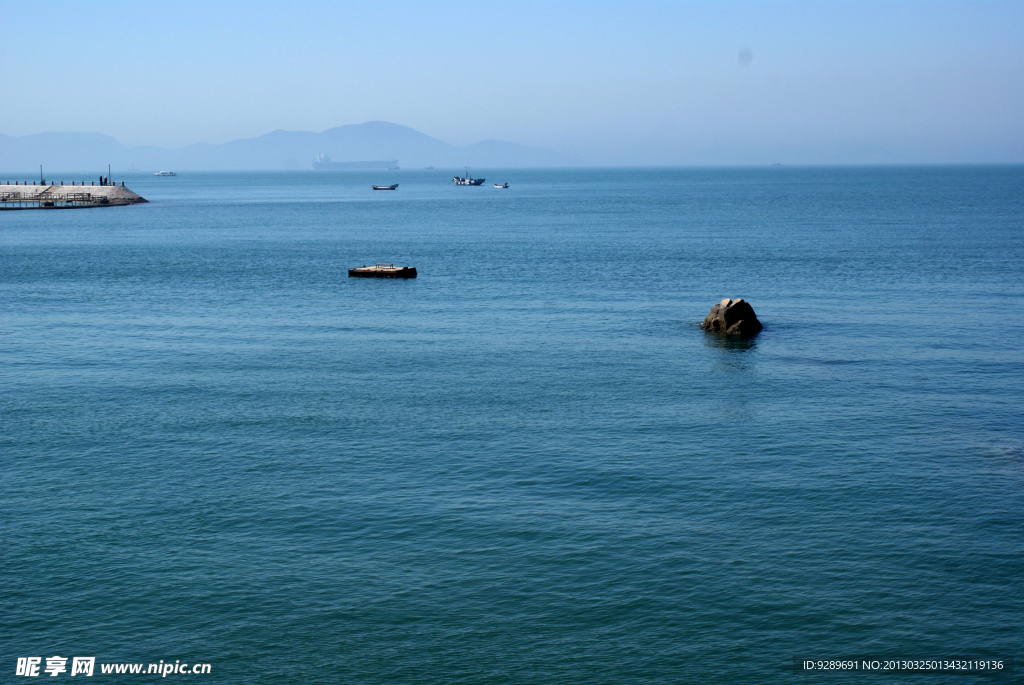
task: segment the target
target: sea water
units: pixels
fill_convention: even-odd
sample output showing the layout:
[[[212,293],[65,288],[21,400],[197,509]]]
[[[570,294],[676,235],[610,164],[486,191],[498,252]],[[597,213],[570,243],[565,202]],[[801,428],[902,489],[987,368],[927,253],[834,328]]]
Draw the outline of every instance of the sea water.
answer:
[[[792,681],[794,657],[1021,657],[1024,640],[1024,173],[1021,167],[472,170],[486,185],[456,188],[445,171],[223,173],[115,177],[151,201],[147,206],[0,213],[0,607],[0,680],[13,679],[17,657],[94,656],[98,662],[209,662],[210,675],[169,677],[221,683],[721,683]],[[726,296],[747,298],[765,327],[752,341],[723,340],[698,328],[711,306]],[[384,261],[418,268],[416,280],[348,279],[346,268]],[[800,675],[801,682],[830,682],[835,675]],[[962,676],[927,676],[928,682],[962,682]],[[398,191],[373,191],[369,185],[397,183]]]

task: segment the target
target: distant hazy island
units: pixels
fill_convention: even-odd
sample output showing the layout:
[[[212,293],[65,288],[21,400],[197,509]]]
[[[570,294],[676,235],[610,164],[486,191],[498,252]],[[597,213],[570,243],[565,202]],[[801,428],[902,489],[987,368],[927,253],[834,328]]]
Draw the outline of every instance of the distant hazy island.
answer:
[[[311,169],[313,160],[322,154],[341,164],[363,160],[392,160],[406,168],[475,166],[506,167],[574,166],[583,163],[578,158],[542,148],[490,140],[463,147],[452,145],[405,126],[378,121],[337,127],[319,133],[279,130],[255,138],[241,139],[218,145],[200,144],[174,149],[146,146],[126,147],[110,136],[94,133],[43,133],[25,136],[0,135],[0,172],[23,172],[38,170],[40,164],[51,170],[76,170],[112,166],[117,169],[153,170],[158,169],[227,170]]]

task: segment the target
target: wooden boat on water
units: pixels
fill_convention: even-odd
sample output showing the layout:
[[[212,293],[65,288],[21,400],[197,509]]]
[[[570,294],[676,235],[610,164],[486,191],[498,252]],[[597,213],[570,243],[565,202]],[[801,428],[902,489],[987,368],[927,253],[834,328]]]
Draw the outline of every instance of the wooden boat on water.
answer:
[[[452,178],[456,185],[465,186],[479,186],[483,184],[485,180],[485,178],[475,179],[470,176],[467,169],[465,178],[456,176]]]
[[[396,266],[390,263],[380,263],[370,266],[365,266],[349,269],[347,274],[351,277],[401,278],[417,278],[417,270],[413,267],[406,267]]]
[[[496,188],[502,189],[501,188],[505,189],[509,188],[509,184],[506,182],[502,184],[495,183],[494,186]]]
[[[372,185],[372,189],[377,190],[396,190],[399,184],[398,183],[387,186]]]

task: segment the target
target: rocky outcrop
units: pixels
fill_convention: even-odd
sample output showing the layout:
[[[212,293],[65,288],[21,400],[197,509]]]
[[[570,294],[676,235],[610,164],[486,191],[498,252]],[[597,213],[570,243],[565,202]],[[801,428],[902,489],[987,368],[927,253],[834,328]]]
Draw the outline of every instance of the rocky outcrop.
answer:
[[[742,299],[733,299],[727,298],[713,306],[701,326],[706,331],[718,332],[730,337],[745,338],[755,335],[762,329],[762,325],[757,318],[751,305]]]

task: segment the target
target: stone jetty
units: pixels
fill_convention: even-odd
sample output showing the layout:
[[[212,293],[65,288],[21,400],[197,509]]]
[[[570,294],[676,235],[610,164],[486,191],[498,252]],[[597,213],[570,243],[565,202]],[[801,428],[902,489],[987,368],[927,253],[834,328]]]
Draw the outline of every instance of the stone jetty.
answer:
[[[17,184],[2,184],[0,188],[0,209],[44,209],[119,206],[146,203],[146,199],[122,185],[107,184],[101,185],[65,185],[45,184],[33,185]]]

